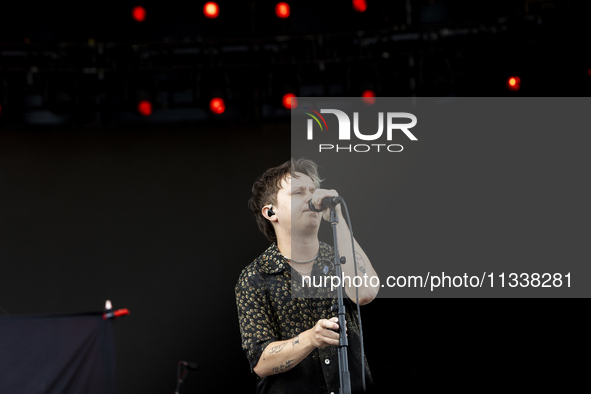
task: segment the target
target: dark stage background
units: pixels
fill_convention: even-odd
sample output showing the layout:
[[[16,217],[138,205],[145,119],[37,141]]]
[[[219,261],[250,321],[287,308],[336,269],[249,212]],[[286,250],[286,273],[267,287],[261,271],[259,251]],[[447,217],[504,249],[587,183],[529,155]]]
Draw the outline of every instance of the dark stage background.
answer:
[[[255,383],[241,349],[233,288],[241,269],[263,251],[269,243],[258,230],[245,204],[253,181],[262,171],[289,158],[289,123],[254,124],[107,130],[13,130],[0,132],[0,215],[1,307],[12,314],[70,312],[102,309],[105,299],[112,299],[115,308],[128,307],[132,314],[115,322],[118,393],[164,393],[174,391],[176,364],[179,360],[198,362],[201,369],[190,374],[181,390],[185,392],[208,392],[232,390],[251,393]],[[574,362],[589,348],[583,325],[586,302],[541,300],[436,300],[378,299],[362,309],[369,362],[380,392],[450,389],[466,392],[483,387],[531,389],[552,386],[563,389],[581,383],[586,365]]]

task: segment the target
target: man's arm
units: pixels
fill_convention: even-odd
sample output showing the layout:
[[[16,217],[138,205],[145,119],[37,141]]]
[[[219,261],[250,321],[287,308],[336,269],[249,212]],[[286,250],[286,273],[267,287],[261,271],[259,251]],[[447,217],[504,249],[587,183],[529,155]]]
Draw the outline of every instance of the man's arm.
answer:
[[[354,302],[356,302],[356,288],[353,284],[353,279],[355,275],[355,271],[354,264],[356,264],[357,274],[361,279],[361,286],[358,287],[359,304],[364,305],[370,302],[376,297],[379,290],[380,282],[378,276],[365,253],[354,238],[355,252],[355,259],[353,259],[353,254],[351,244],[351,236],[349,228],[339,211],[339,222],[337,226],[337,237],[340,256],[346,257],[346,262],[342,267],[345,276],[351,278],[351,280],[345,279],[345,291],[348,297]]]
[[[348,297],[354,302],[356,302],[356,288],[353,284],[353,279],[355,275],[354,263],[357,267],[357,274],[361,279],[361,286],[358,287],[359,304],[364,305],[370,302],[376,297],[380,287],[379,278],[367,256],[356,240],[354,240],[355,250],[355,259],[353,259],[350,230],[343,217],[341,210],[341,205],[337,205],[336,209],[337,215],[339,221],[337,225],[337,238],[339,251],[339,255],[346,257],[346,262],[342,267],[344,276],[352,279],[351,280],[345,279],[345,291]],[[311,200],[314,205],[319,208],[323,198],[331,196],[338,196],[338,192],[335,190],[317,189],[313,194]],[[322,212],[324,220],[330,221],[330,210],[327,209]]]
[[[339,345],[339,334],[331,329],[338,329],[338,318],[320,319],[314,327],[301,333],[297,336],[288,340],[271,342],[265,349],[261,355],[257,364],[254,368],[254,372],[260,377],[264,377],[288,371],[298,364],[316,348],[323,348],[330,345]]]

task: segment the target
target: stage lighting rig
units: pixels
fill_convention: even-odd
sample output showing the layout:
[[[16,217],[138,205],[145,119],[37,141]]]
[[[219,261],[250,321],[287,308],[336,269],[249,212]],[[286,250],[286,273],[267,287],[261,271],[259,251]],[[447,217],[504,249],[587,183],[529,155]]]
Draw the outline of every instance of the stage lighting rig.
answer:
[[[144,22],[146,18],[147,14],[146,9],[141,6],[137,6],[132,9],[132,17],[135,21],[140,22]]]
[[[203,10],[204,16],[210,19],[214,19],[218,17],[220,12],[219,5],[215,2],[208,2],[204,5]]]
[[[219,97],[215,97],[210,100],[209,105],[210,111],[215,114],[218,115],[222,114],[226,109],[226,105],[224,100]]]
[[[147,100],[143,100],[138,103],[137,108],[138,113],[142,116],[146,117],[151,115],[153,110],[153,107],[151,102]]]
[[[362,101],[367,105],[372,105],[374,104],[376,99],[375,100],[376,95],[374,91],[372,90],[366,90],[361,93]]]
[[[282,100],[282,104],[284,108],[289,109],[293,109],[297,107],[297,100],[296,96],[292,93],[287,93],[283,96]]]
[[[510,91],[514,91],[515,92],[520,90],[521,86],[521,78],[517,76],[511,76],[511,77],[507,79],[507,87]]]
[[[355,11],[361,13],[366,11],[367,9],[367,1],[365,0],[352,0],[352,6]]]
[[[291,10],[289,4],[285,2],[279,2],[275,7],[275,13],[277,17],[281,19],[285,19],[289,17],[291,12]]]

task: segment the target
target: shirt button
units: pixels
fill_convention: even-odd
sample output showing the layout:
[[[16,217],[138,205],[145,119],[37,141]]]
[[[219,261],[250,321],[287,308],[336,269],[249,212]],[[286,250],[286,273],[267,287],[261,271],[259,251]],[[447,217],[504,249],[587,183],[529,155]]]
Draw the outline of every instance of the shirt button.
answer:
[[[326,359],[325,360],[325,364],[328,364],[326,365],[330,364],[330,360],[328,358]]]

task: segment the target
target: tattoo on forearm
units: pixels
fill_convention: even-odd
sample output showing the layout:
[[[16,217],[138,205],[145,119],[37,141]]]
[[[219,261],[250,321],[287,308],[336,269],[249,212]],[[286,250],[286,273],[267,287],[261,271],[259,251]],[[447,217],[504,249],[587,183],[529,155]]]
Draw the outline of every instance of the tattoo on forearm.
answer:
[[[294,364],[295,359],[290,359],[292,360],[288,360],[284,363],[276,367],[273,367],[273,372],[278,373],[284,372],[289,370],[295,366],[295,362]]]
[[[285,342],[280,344],[272,347],[270,348],[269,349],[267,353],[270,354],[279,353],[286,346],[288,342],[287,341]]]
[[[292,339],[292,347],[295,346],[295,345],[300,343],[299,337],[299,333],[297,336]]]
[[[355,256],[358,270],[363,274],[367,273],[366,272],[365,266],[365,262],[362,256],[359,252],[355,252]]]

